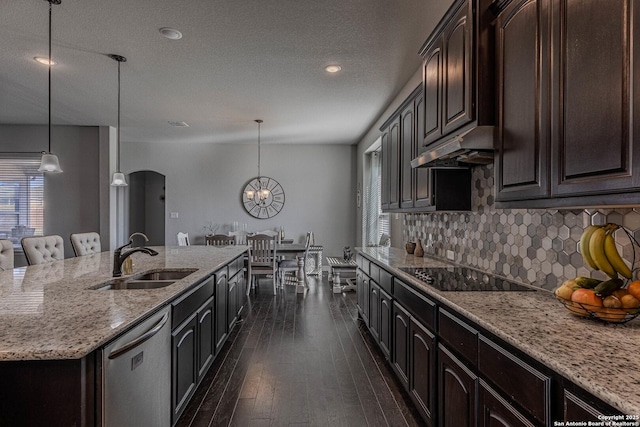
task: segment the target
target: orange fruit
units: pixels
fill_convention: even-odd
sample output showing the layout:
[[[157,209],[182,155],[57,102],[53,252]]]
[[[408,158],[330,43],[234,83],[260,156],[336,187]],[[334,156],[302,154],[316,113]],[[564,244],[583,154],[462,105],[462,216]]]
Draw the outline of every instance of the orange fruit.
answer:
[[[634,309],[640,307],[640,302],[637,298],[630,294],[623,296],[620,300],[623,308]]]
[[[597,308],[603,306],[603,300],[594,293],[596,292],[592,289],[581,288],[574,291],[571,296],[572,301]]]
[[[596,312],[602,309],[603,305],[603,300],[595,294],[593,289],[580,288],[574,291],[571,296],[571,300],[575,303],[571,307],[567,306],[567,307],[574,315],[583,316],[588,316],[592,312]]]
[[[640,280],[635,280],[637,281],[632,281],[628,286],[627,288],[628,292],[639,300],[640,300]]]
[[[608,322],[618,323],[624,321],[626,318],[626,313],[624,310],[613,308],[601,308],[596,314],[597,317]]]

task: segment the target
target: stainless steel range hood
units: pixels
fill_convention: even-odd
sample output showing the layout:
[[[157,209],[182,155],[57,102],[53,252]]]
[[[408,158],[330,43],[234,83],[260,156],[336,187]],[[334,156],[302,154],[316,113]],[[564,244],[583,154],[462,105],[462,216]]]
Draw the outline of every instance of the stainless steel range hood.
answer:
[[[493,162],[494,126],[478,126],[468,130],[464,131],[428,150],[424,152],[411,161],[412,168],[425,167],[445,167],[455,165],[459,163],[476,164],[488,164]]]

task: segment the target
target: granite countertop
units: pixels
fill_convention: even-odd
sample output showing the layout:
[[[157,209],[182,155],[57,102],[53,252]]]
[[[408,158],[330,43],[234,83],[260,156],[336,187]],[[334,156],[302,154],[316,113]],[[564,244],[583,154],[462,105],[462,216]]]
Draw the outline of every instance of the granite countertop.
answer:
[[[445,267],[454,265],[439,260],[416,257],[396,248],[358,248],[359,252],[371,259],[390,267],[390,271],[405,282],[410,283],[525,353],[614,407],[629,415],[640,415],[640,365],[636,346],[640,346],[640,317],[623,324],[611,324],[573,316],[557,301],[551,292],[539,289],[535,292],[462,292],[440,291],[401,271],[396,267]]]
[[[113,251],[67,259],[61,261],[0,272],[0,361],[19,360],[32,360],[77,359],[85,356],[114,338],[140,320],[156,311],[192,286],[247,250],[246,246],[223,247],[205,246],[189,246],[185,247],[152,247],[160,254],[152,257],[142,253],[132,254],[134,274],[154,269],[175,268],[197,268],[194,273],[164,288],[148,290],[92,290],[88,288],[111,279]]]

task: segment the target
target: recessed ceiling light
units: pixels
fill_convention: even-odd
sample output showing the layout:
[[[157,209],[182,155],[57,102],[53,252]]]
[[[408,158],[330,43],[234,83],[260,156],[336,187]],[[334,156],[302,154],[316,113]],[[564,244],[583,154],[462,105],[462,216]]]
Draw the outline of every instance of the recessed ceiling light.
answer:
[[[34,57],[34,60],[41,64],[46,65],[50,65],[49,63],[49,59],[45,57]],[[56,65],[57,63],[57,62],[52,60],[51,63],[51,65]]]
[[[165,37],[172,40],[177,40],[181,39],[183,35],[182,34],[179,30],[172,28],[168,27],[164,27],[159,29],[159,32]]]
[[[339,65],[329,65],[325,67],[325,70],[330,73],[336,73],[342,70],[342,67]]]
[[[186,122],[182,121],[169,121],[170,126],[175,127],[189,127],[189,126]]]

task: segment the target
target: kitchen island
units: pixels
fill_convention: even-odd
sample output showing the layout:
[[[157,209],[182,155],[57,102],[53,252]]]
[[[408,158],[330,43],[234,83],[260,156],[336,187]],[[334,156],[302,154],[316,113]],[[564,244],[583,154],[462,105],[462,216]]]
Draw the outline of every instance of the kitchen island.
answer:
[[[637,350],[640,343],[640,320],[636,319],[624,324],[609,324],[575,317],[568,312],[549,291],[534,287],[535,291],[510,292],[480,291],[441,291],[400,269],[406,267],[429,268],[455,266],[441,260],[415,257],[399,249],[389,248],[361,248],[358,255],[374,265],[381,267],[394,277],[396,284],[402,282],[434,302],[441,310],[433,317],[435,325],[451,318],[464,320],[480,331],[478,335],[494,336],[506,346],[512,346],[514,354],[521,355],[551,378],[548,384],[561,383],[558,389],[549,385],[546,395],[551,401],[552,413],[556,414],[562,410],[562,388],[565,383],[572,383],[624,414],[634,417],[640,415],[640,366],[637,362]],[[482,357],[479,351],[478,362],[478,366]],[[632,423],[638,420],[630,417]],[[476,341],[481,344],[483,338]],[[383,281],[381,273],[379,282]],[[439,324],[435,329],[442,328]]]
[[[151,247],[159,253],[154,257],[141,253],[132,254],[134,275],[147,271],[166,270],[191,270],[190,274],[165,287],[154,289],[108,290],[93,289],[112,279],[113,252],[106,252],[0,272],[0,381],[3,385],[0,392],[0,425],[32,425],[37,419],[58,419],[52,425],[100,425],[101,374],[100,369],[100,349],[132,327],[167,306],[189,300],[189,296],[205,282],[208,289],[218,289],[219,283],[225,286],[218,300],[224,303],[224,318],[219,321],[225,339],[229,326],[227,313],[227,280],[242,269],[245,246],[222,247],[202,246],[183,247]],[[244,295],[244,280],[236,282],[235,295]],[[229,307],[239,308],[235,301]]]

